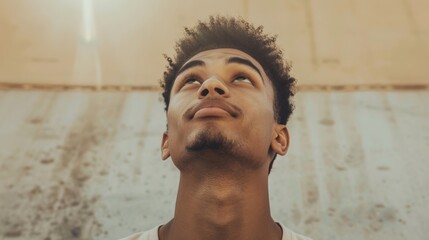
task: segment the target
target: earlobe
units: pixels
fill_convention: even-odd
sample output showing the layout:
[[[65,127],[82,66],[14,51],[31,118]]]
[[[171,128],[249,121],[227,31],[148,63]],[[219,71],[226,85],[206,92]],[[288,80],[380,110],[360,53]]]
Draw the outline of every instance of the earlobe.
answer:
[[[164,132],[163,135],[161,147],[162,159],[163,160],[165,160],[170,157],[169,145],[168,136],[167,132]]]
[[[280,155],[285,155],[287,152],[289,145],[289,140],[290,142],[288,130],[286,126],[286,125],[277,124],[275,128],[275,135],[271,143],[271,147],[274,152]]]

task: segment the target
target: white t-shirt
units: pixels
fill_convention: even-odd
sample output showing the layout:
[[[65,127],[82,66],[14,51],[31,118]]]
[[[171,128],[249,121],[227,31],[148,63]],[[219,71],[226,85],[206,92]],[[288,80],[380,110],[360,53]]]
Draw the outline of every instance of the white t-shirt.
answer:
[[[148,231],[137,233],[134,234],[128,237],[119,240],[159,240],[158,235],[158,230],[161,225],[162,227],[162,224]],[[298,234],[287,228],[282,224],[278,223],[281,227],[283,231],[283,233],[282,240],[311,240],[311,239],[302,235]]]

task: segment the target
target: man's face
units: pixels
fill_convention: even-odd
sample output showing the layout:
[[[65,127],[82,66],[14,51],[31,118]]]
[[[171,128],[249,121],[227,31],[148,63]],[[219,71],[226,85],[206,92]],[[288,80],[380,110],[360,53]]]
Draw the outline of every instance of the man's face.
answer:
[[[171,155],[175,165],[183,171],[197,159],[204,161],[218,161],[210,163],[216,166],[221,165],[227,167],[231,164],[256,168],[269,164],[272,156],[269,151],[275,138],[282,127],[275,122],[273,107],[274,95],[272,85],[260,64],[249,55],[239,50],[223,48],[210,50],[198,53],[186,62],[179,71],[172,88],[167,116],[168,130],[164,137],[162,146],[164,159]],[[226,159],[235,159],[228,162],[222,161]]]

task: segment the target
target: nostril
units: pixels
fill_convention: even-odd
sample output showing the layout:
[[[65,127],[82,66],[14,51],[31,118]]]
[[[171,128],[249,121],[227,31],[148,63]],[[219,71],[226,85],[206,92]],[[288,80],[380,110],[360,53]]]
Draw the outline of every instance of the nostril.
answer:
[[[219,88],[215,88],[215,90],[218,94],[222,95],[226,92],[225,91]]]
[[[201,93],[202,96],[207,96],[209,92],[209,90],[208,89],[204,89]]]

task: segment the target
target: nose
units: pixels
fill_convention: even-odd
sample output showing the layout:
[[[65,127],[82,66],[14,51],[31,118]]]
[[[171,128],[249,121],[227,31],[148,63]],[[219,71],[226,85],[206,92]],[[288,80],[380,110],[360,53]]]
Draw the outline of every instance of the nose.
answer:
[[[222,81],[214,77],[211,78],[204,81],[200,88],[198,92],[199,99],[214,96],[230,97],[229,96],[229,90]]]

